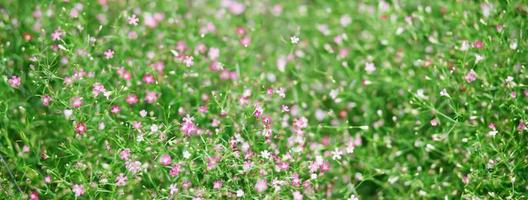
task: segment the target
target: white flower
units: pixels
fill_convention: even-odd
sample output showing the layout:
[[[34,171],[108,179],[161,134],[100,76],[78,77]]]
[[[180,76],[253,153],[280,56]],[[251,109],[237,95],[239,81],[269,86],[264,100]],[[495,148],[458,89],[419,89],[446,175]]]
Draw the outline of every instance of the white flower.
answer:
[[[152,133],[156,133],[159,129],[158,125],[154,125],[156,124],[152,125],[151,124],[150,129]]]
[[[470,45],[468,41],[463,41],[459,49],[461,51],[467,51],[470,47]]]
[[[510,48],[513,50],[517,49],[518,46],[517,41],[515,41],[510,44]]]
[[[493,130],[491,131],[489,131],[488,134],[490,136],[495,137],[498,132],[499,131]]]
[[[261,157],[263,157],[265,159],[269,159],[270,153],[266,150],[265,150],[261,152]]]
[[[243,190],[239,189],[238,191],[237,189],[236,196],[239,197],[243,197],[245,193],[244,192]]]
[[[475,56],[475,62],[477,63],[485,59],[485,57],[481,55],[477,54]]]
[[[332,159],[335,160],[340,160],[342,157],[343,152],[341,151],[337,148],[335,150],[331,152],[332,154]]]
[[[185,159],[189,159],[191,155],[187,150],[184,150],[183,152],[183,156]]]
[[[298,36],[294,35],[295,36],[291,36],[290,39],[292,44],[297,44],[299,41],[300,40]]]
[[[347,199],[349,200],[359,200],[358,197],[352,194],[350,197],[350,198]]]
[[[64,114],[66,119],[69,119],[70,117],[73,113],[73,111],[68,109],[67,109],[65,111],[64,109]]]
[[[445,88],[441,90],[440,94],[441,96],[450,97],[450,96]]]
[[[143,110],[140,111],[140,116],[143,117],[145,117],[147,115],[147,111]]]

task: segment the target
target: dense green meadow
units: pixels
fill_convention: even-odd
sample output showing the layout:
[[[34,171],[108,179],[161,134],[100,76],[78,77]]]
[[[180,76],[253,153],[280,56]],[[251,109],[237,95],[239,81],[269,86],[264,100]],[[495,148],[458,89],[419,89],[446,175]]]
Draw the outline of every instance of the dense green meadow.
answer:
[[[522,0],[384,0],[217,0],[0,0],[0,199],[324,199],[528,199],[528,1]]]

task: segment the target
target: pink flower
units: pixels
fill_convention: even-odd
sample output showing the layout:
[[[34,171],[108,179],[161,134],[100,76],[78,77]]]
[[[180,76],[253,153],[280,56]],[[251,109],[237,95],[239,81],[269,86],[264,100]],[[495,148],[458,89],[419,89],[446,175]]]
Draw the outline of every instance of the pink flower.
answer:
[[[478,40],[476,40],[473,44],[474,48],[480,49],[484,47],[484,43],[482,41]]]
[[[277,91],[278,95],[282,98],[285,98],[285,89],[281,87],[281,89],[280,87]]]
[[[129,17],[128,18],[127,20],[129,25],[134,25],[134,26],[138,24],[139,20],[135,14]]]
[[[138,173],[141,169],[141,162],[137,161],[127,161],[125,164],[125,166],[129,172],[134,173],[132,174]]]
[[[75,126],[75,132],[80,135],[83,135],[87,130],[86,124],[84,123],[78,122],[80,123],[76,123]]]
[[[161,155],[160,159],[160,163],[165,166],[166,166],[170,165],[172,161],[171,156],[167,154],[162,154],[164,155]]]
[[[120,112],[120,107],[118,105],[114,105],[111,107],[111,111],[114,115],[115,114]]]
[[[137,95],[133,94],[129,94],[126,98],[125,102],[126,101],[129,105],[134,105],[138,102],[138,98]]]
[[[302,192],[296,191],[292,193],[293,197],[294,200],[303,200],[303,195],[300,193]]]
[[[248,36],[243,37],[240,41],[240,44],[245,47],[249,47],[248,46],[251,42],[251,38]]]
[[[212,48],[209,49],[208,54],[209,59],[213,60],[217,60],[217,58],[218,58],[220,54],[220,50],[217,48],[212,47]]]
[[[101,93],[107,92],[105,91],[107,90],[103,87],[105,86],[99,83],[95,83],[93,86],[92,92],[95,97],[96,97]]]
[[[112,58],[114,55],[114,51],[110,49],[109,49],[105,51],[104,54],[105,58],[108,59]]]
[[[116,177],[116,185],[119,186],[124,186],[128,180],[128,176],[127,178],[123,173],[120,173],[118,177]]]
[[[221,188],[223,184],[222,181],[218,180],[213,183],[213,188],[216,189],[220,189]]]
[[[190,67],[194,65],[194,58],[191,56],[186,56],[183,61],[183,63],[186,65],[184,66]]]
[[[81,97],[74,97],[70,99],[72,100],[71,101],[72,107],[77,108],[79,108],[82,104],[83,102]]]
[[[267,181],[265,180],[261,180],[263,179],[259,180],[258,180],[255,185],[255,187],[256,191],[260,193],[265,191],[268,187],[267,185]]]
[[[282,112],[289,112],[290,111],[288,106],[286,105],[281,105],[281,108]]]
[[[72,190],[75,194],[76,197],[78,197],[84,194],[85,192],[84,188],[83,186],[78,184],[74,184],[72,188]]]
[[[120,159],[124,160],[128,160],[130,155],[130,149],[126,148],[126,149],[121,150],[119,154],[120,158]]]
[[[524,121],[520,121],[517,127],[518,132],[519,131],[523,131],[526,130],[526,123],[525,125]]]
[[[133,124],[133,128],[136,129],[140,129],[142,127],[142,123],[137,121],[134,121]]]
[[[208,164],[207,162],[207,169],[210,170],[215,168],[220,160],[220,157],[208,157],[207,160]]]
[[[51,35],[53,41],[55,41],[60,40],[63,34],[63,33],[60,29],[56,29]]]
[[[184,135],[189,136],[197,132],[198,130],[197,126],[194,124],[193,119],[193,118],[187,115],[183,120],[183,122],[180,129],[184,134]]]
[[[229,6],[229,11],[232,13],[236,15],[238,15],[242,14],[245,10],[245,5],[241,3],[234,1],[232,1]]]
[[[438,119],[434,118],[436,119],[432,119],[430,122],[431,126],[437,126],[439,123]]]
[[[50,176],[47,176],[44,178],[44,182],[47,183],[51,183],[51,177]]]
[[[30,194],[30,200],[39,200],[39,196],[38,192],[34,191],[33,190]]]
[[[260,118],[260,117],[263,113],[263,109],[260,105],[256,105],[255,108],[255,109],[253,113],[254,117],[259,118]]]
[[[143,81],[147,84],[151,84],[155,82],[154,76],[151,74],[148,73],[144,75],[142,79],[143,79]]]
[[[12,78],[8,79],[8,83],[11,87],[16,88],[18,88],[19,87],[21,83],[21,79],[17,76],[12,76],[10,77]]]
[[[174,164],[172,168],[170,169],[169,174],[171,176],[175,176],[179,175],[181,171],[181,167],[180,164]]]
[[[51,102],[51,97],[47,95],[43,95],[41,98],[42,104],[45,106],[49,106],[50,100]]]
[[[152,104],[156,102],[158,98],[157,93],[152,91],[147,91],[146,94],[145,101],[150,104]]]
[[[470,83],[476,80],[477,79],[477,75],[475,71],[472,69],[465,75],[464,79],[469,83]]]

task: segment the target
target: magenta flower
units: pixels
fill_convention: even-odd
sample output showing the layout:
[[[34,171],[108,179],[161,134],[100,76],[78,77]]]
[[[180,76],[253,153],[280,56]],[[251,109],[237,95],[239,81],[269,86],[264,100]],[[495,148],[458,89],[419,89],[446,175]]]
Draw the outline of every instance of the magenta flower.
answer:
[[[30,200],[39,200],[39,195],[37,191],[32,191],[29,196],[30,198]]]
[[[80,135],[83,135],[87,130],[86,124],[84,123],[79,123],[81,122],[75,124],[75,132]]]

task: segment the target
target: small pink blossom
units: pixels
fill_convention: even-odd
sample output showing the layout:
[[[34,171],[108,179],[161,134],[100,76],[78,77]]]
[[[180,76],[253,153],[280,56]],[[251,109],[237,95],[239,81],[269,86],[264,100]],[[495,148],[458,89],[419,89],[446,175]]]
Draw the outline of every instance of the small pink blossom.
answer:
[[[126,149],[121,150],[119,154],[121,160],[125,160],[125,161],[129,159],[130,153],[130,149],[126,148]]]
[[[75,97],[71,98],[71,101],[72,107],[77,108],[79,108],[83,103],[82,97]]]
[[[160,163],[165,166],[166,166],[170,165],[172,161],[171,156],[167,154],[162,154],[164,155],[161,155],[160,159]]]
[[[85,192],[84,188],[83,186],[78,184],[74,184],[72,187],[72,191],[74,192],[76,197],[78,197],[84,194]]]
[[[113,58],[114,54],[114,51],[111,49],[109,49],[105,51],[104,54],[105,58],[108,59]]]
[[[113,105],[111,108],[111,112],[114,114],[116,114],[120,112],[121,110],[119,106],[117,105]]]
[[[41,97],[42,105],[47,106],[49,106],[49,104],[51,101],[51,97],[47,95],[44,95]]]
[[[432,119],[430,122],[431,126],[437,126],[439,124],[439,120],[435,118],[436,119]]]
[[[251,38],[248,36],[243,37],[240,41],[240,44],[245,47],[248,47],[251,42]]]
[[[138,103],[138,99],[137,95],[133,94],[129,94],[126,98],[125,102],[126,101],[129,105],[134,105]]]
[[[60,29],[56,29],[51,35],[53,41],[55,41],[60,40],[63,35],[63,33]]]
[[[75,132],[80,135],[83,135],[87,130],[86,124],[81,122],[77,123],[75,125]]]
[[[517,128],[518,131],[523,131],[527,129],[525,122],[521,120],[518,125]]]
[[[464,79],[469,83],[470,83],[476,80],[477,79],[477,75],[475,71],[472,69],[465,75]]]
[[[123,173],[120,173],[118,177],[116,177],[116,185],[119,186],[124,186],[128,180],[128,176],[127,178]]]
[[[473,44],[473,47],[479,49],[483,48],[484,47],[484,43],[480,40],[476,40]]]
[[[10,77],[12,78],[8,79],[8,83],[11,87],[16,88],[18,88],[19,87],[21,83],[21,79],[17,76],[12,76]]]
[[[216,189],[220,189],[221,188],[223,184],[222,181],[218,180],[213,183],[213,188]]]
[[[151,84],[155,82],[154,76],[151,74],[148,73],[144,75],[142,79],[146,84]]]
[[[255,190],[260,193],[265,191],[268,187],[267,185],[267,181],[262,179],[261,179],[257,181],[255,185]]]
[[[260,105],[256,105],[255,108],[254,112],[253,113],[254,117],[259,118],[260,118],[263,113],[263,109]]]
[[[146,94],[145,101],[150,104],[151,104],[155,103],[158,99],[158,96],[156,92],[151,91],[147,91]]]
[[[134,25],[134,26],[138,24],[139,20],[135,14],[129,17],[128,18],[127,20],[129,25]]]
[[[169,173],[170,176],[178,176],[180,174],[181,170],[181,165],[179,164],[174,164],[170,170]]]

